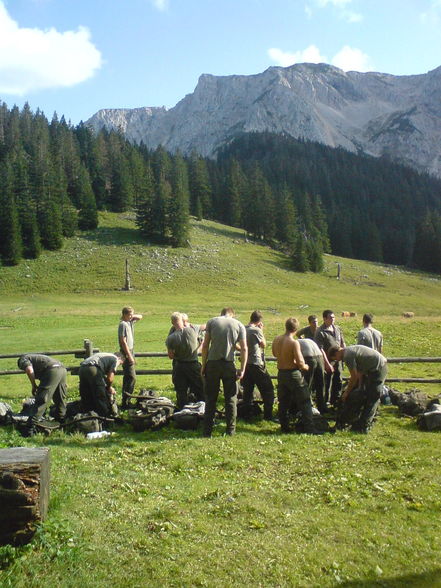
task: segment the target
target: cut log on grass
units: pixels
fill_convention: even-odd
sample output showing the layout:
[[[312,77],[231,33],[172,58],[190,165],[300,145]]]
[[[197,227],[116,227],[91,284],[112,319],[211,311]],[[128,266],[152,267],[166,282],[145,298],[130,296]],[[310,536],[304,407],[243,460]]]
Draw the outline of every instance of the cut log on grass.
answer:
[[[31,541],[36,529],[36,524],[44,519],[47,513],[49,498],[50,468],[50,450],[46,448],[38,448],[16,447],[18,448],[0,449],[0,545],[10,544],[15,545],[22,545]]]

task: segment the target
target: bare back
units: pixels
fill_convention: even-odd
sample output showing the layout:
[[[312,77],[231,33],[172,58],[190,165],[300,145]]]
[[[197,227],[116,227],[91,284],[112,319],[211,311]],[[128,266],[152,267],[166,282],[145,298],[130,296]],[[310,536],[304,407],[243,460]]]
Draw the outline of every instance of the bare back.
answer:
[[[298,341],[293,339],[290,334],[284,334],[275,338],[272,345],[272,350],[273,354],[277,359],[277,365],[278,369],[307,369],[300,348]]]

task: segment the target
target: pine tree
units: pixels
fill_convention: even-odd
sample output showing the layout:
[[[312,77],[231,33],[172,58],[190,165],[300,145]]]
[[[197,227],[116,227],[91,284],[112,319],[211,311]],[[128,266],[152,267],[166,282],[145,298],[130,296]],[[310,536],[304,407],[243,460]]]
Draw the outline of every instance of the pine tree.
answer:
[[[189,166],[190,200],[190,211],[199,221],[203,218],[210,218],[212,207],[211,205],[212,193],[207,165],[205,160],[193,152],[190,159]]]
[[[228,225],[237,227],[241,226],[242,209],[241,202],[244,195],[246,183],[246,179],[237,160],[233,158],[230,163],[227,176],[224,199],[225,197],[225,203],[224,207],[226,212],[224,219],[223,219]]]
[[[22,247],[21,234],[18,213],[13,190],[13,175],[11,163],[7,161],[0,164],[0,257],[4,265],[17,265],[21,259],[22,253]]]
[[[37,221],[36,204],[31,195],[29,182],[28,163],[26,155],[22,149],[17,155],[14,162],[14,189],[21,230],[21,235],[23,246],[23,256],[27,258],[35,259],[41,254],[41,241]]]
[[[301,233],[299,233],[296,242],[292,256],[292,266],[295,271],[304,273],[310,269],[307,247],[305,236]]]
[[[174,247],[183,247],[187,245],[189,230],[189,193],[187,172],[185,163],[181,155],[178,154],[174,156],[173,163],[171,189],[171,193],[168,206],[168,226],[170,237],[170,244]]]
[[[309,264],[309,267],[312,272],[319,273],[323,271],[324,266],[323,255],[322,244],[320,240],[309,239],[307,243],[307,252]]]
[[[150,164],[146,162],[144,169],[144,174],[141,191],[138,193],[136,211],[136,224],[144,238],[148,240],[152,239],[154,232],[153,211],[154,189],[154,182],[153,173]]]
[[[78,215],[78,227],[82,230],[95,230],[98,226],[98,213],[95,198],[87,171],[83,165],[79,169],[79,174],[76,180],[76,190],[80,197],[80,209]]]

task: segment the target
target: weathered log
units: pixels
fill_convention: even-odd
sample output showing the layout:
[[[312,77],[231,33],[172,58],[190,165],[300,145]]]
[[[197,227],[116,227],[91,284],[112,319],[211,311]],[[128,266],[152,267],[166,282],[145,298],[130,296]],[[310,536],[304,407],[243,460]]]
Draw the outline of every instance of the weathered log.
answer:
[[[6,544],[21,545],[30,541],[36,529],[36,524],[44,519],[47,513],[49,498],[50,466],[50,450],[46,448],[34,448],[19,447],[0,450],[0,544]]]

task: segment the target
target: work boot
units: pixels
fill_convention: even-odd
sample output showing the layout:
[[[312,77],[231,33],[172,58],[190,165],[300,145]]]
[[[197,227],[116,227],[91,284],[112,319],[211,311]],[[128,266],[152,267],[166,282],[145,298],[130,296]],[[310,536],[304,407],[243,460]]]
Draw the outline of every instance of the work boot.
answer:
[[[37,433],[37,432],[36,428],[32,425],[33,426],[27,426],[22,429],[21,434],[23,437],[28,438],[35,436]]]

